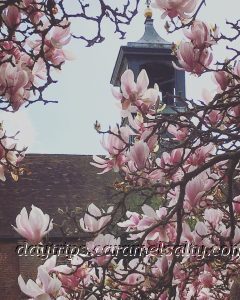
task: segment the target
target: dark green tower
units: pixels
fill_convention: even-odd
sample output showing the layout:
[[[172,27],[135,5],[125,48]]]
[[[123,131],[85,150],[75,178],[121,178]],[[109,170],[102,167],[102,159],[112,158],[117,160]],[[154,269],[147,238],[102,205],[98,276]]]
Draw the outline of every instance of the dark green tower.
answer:
[[[155,83],[157,83],[162,94],[162,102],[166,104],[166,107],[163,113],[173,113],[172,108],[180,110],[184,109],[183,101],[175,100],[170,95],[175,95],[185,97],[185,72],[174,69],[172,62],[176,61],[176,57],[172,53],[172,44],[166,41],[158,35],[153,25],[152,12],[148,7],[145,13],[146,18],[145,23],[145,31],[142,37],[136,42],[128,42],[126,46],[121,46],[119,52],[114,68],[110,83],[116,86],[120,86],[120,80],[121,76],[126,69],[130,69],[133,71],[136,78],[139,73],[142,69],[145,69],[148,75],[150,83],[150,87],[153,87]]]

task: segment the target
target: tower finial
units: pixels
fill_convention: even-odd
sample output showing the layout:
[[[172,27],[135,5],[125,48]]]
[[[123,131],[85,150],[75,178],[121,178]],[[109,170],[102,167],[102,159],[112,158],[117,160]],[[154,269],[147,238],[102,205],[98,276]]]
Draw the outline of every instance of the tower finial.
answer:
[[[145,9],[144,16],[147,18],[152,18],[152,9],[150,8],[151,0],[146,0],[146,4],[147,8]]]
[[[149,9],[151,2],[151,0],[146,0],[146,4]]]

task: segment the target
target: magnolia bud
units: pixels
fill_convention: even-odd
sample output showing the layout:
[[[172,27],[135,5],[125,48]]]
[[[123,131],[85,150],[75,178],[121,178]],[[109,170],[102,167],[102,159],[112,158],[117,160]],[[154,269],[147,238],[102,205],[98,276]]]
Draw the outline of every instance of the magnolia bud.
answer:
[[[100,123],[96,120],[95,125],[94,123],[94,127],[97,132],[101,131],[101,127]]]

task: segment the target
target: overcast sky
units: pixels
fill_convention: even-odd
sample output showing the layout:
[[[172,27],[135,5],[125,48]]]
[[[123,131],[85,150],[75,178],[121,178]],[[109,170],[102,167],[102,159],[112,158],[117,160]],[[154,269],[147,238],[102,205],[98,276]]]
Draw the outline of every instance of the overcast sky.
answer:
[[[84,47],[84,43],[74,39],[68,47],[75,54],[76,58],[74,61],[67,61],[62,70],[57,76],[59,78],[59,82],[48,89],[47,96],[50,99],[58,99],[60,103],[44,106],[41,103],[32,105],[26,109],[24,107],[18,112],[14,114],[10,113],[1,113],[0,119],[4,120],[5,125],[10,132],[21,130],[19,138],[24,145],[29,145],[29,153],[54,153],[77,154],[96,154],[105,153],[99,143],[100,137],[93,128],[93,124],[97,119],[101,124],[103,129],[119,121],[119,110],[116,105],[116,100],[112,97],[111,92],[110,79],[120,46],[125,44],[129,41],[136,41],[141,37],[144,31],[144,25],[143,8],[131,25],[127,27],[127,35],[125,40],[119,40],[117,35],[112,33],[112,27],[106,23],[105,30],[106,40],[101,44],[96,45],[91,48]],[[201,12],[201,19],[206,20],[213,24],[217,23],[226,34],[228,31],[224,25],[225,20],[235,20],[239,17],[240,5],[239,0],[208,0],[209,6]],[[206,76],[199,79],[194,76],[187,76],[186,80],[187,94],[190,97],[195,97],[199,98],[203,87],[210,89],[214,89],[214,83]],[[168,35],[163,28],[164,22],[160,20],[160,13],[154,11],[155,28],[162,37],[169,41],[181,40],[181,34]],[[225,58],[227,54],[223,47],[216,48],[216,58],[221,57]],[[79,25],[73,23],[74,29]],[[89,25],[89,31],[93,29]]]

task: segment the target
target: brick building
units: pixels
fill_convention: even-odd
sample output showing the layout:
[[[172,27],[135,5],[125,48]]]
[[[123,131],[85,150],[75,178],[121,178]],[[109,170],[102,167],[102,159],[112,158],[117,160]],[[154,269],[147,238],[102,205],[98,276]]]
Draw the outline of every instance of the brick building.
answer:
[[[20,273],[26,279],[31,278],[35,279],[36,275],[37,266],[42,263],[41,259],[36,257],[19,257],[15,251],[18,244],[23,242],[18,234],[11,228],[11,224],[15,225],[15,219],[20,210],[25,206],[29,212],[32,204],[40,208],[46,213],[53,217],[55,222],[60,224],[62,218],[57,212],[59,207],[64,210],[67,206],[70,211],[76,207],[80,208],[80,215],[82,215],[89,204],[93,202],[100,207],[105,208],[111,205],[113,200],[112,195],[113,191],[111,188],[114,178],[113,174],[97,175],[97,169],[90,165],[91,156],[83,155],[56,155],[28,154],[24,161],[25,166],[31,171],[31,175],[23,175],[18,182],[14,182],[10,177],[6,182],[0,182],[0,199],[1,203],[0,216],[0,264],[1,268],[0,277],[0,299],[9,300],[27,299],[22,296],[17,283],[17,278]],[[58,241],[62,240],[62,235],[60,231],[55,229],[51,233],[51,241]],[[87,236],[82,236],[83,240]]]

